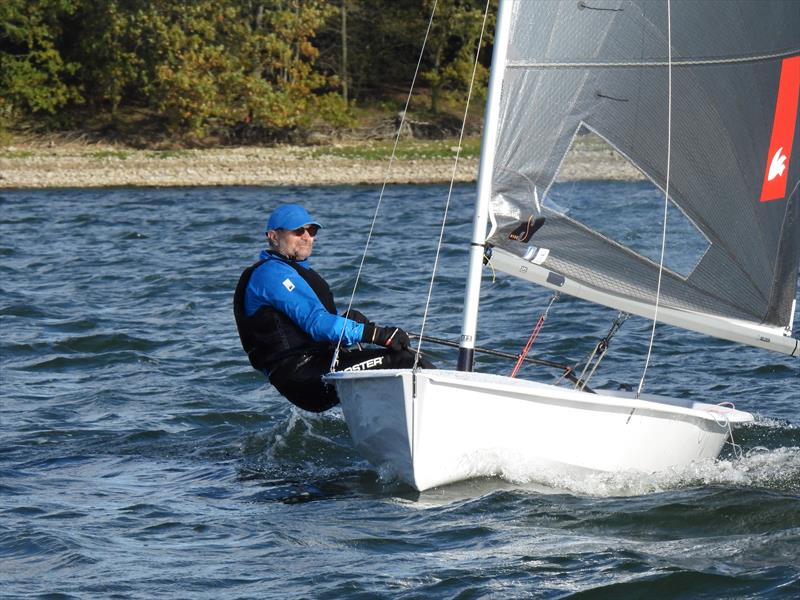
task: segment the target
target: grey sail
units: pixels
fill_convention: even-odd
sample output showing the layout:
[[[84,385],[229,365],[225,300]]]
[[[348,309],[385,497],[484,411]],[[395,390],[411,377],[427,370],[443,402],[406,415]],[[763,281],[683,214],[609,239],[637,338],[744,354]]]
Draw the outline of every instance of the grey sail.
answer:
[[[663,271],[659,300],[667,322],[726,338],[789,353],[798,351],[790,335],[800,256],[800,128],[797,124],[797,98],[800,85],[800,1],[737,1],[671,2],[669,21],[666,2],[640,0],[524,0],[511,3],[509,41],[503,69],[497,132],[492,173],[490,210],[497,225],[488,242],[519,258],[499,267],[517,274],[533,272],[556,288],[568,281],[565,291],[616,307],[655,305],[659,264],[593,230],[569,216],[550,209],[545,200],[579,129],[586,128],[603,138],[663,191],[667,183],[667,156],[670,143],[669,199],[707,239],[708,248],[689,275]],[[512,233],[530,217],[545,216],[545,225],[526,243]],[[755,327],[752,335],[725,334],[740,325]],[[529,244],[548,250],[531,263]],[[705,321],[717,321],[708,327],[696,325]],[[674,315],[692,314],[688,321]]]

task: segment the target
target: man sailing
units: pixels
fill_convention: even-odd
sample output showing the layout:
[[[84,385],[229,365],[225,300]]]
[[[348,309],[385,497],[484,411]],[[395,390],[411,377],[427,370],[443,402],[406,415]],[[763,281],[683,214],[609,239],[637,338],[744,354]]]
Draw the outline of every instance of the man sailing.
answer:
[[[416,356],[409,348],[409,336],[399,327],[383,327],[371,322],[358,311],[352,310],[345,316],[338,315],[330,285],[308,265],[315,238],[322,227],[301,205],[285,204],[276,208],[269,217],[266,228],[268,247],[261,252],[259,261],[247,268],[240,277],[234,296],[234,313],[241,342],[252,366],[265,374],[276,389],[291,402],[304,410],[321,413],[339,403],[334,387],[322,382],[322,376],[329,371],[336,346],[341,338],[343,347],[339,352],[336,370],[412,368]],[[359,343],[374,344],[381,347],[372,349],[352,349],[348,347]],[[419,356],[418,367],[434,368],[430,362]]]

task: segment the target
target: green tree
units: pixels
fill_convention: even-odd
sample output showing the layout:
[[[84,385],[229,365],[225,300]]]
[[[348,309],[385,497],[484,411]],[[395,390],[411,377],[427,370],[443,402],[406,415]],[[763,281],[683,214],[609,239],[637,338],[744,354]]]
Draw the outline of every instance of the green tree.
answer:
[[[347,72],[349,98],[366,102],[390,97],[407,91],[412,78],[427,25],[427,17],[421,0],[346,0],[347,16],[348,65],[342,65],[342,46],[341,13],[335,14],[321,30],[319,39],[320,57],[319,67],[326,72],[341,76]],[[336,0],[340,12],[343,5],[341,0]]]
[[[319,35],[320,68],[338,75],[349,74],[349,96],[359,102],[404,97],[411,82],[434,4],[434,0],[337,0],[339,11],[347,9],[347,65],[342,65],[343,47],[340,14],[329,20]],[[434,112],[440,112],[442,104],[462,100],[469,83],[485,5],[483,0],[438,0],[435,17],[422,62],[422,76],[417,83],[419,88],[427,88],[430,94],[428,106]],[[489,54],[483,51],[477,75],[476,88],[479,98],[487,85]],[[491,43],[496,2],[492,2],[482,47],[487,48]]]
[[[337,14],[337,7],[330,2],[319,0],[264,0],[252,3],[255,10],[251,14],[251,35],[241,53],[247,72],[258,76],[258,85],[249,85],[246,89],[249,94],[243,105],[248,111],[248,119],[253,123],[272,128],[279,127],[291,130],[310,125],[316,118],[341,124],[346,118],[346,105],[338,93],[340,80],[334,75],[324,73],[314,68],[320,52],[314,44],[316,33],[328,19]]]
[[[275,135],[309,125],[316,119],[336,120],[342,118],[344,107],[336,94],[324,90],[336,87],[335,79],[313,70],[317,51],[312,42],[317,28],[335,9],[324,2],[312,0],[196,0],[192,3],[170,4],[143,2],[104,37],[120,42],[123,46],[113,54],[123,60],[106,62],[117,65],[105,81],[132,81],[150,107],[164,118],[170,131],[201,135],[212,129],[247,128]],[[117,97],[118,90],[112,90],[105,95]]]
[[[64,53],[73,61],[79,64],[80,68],[76,75],[80,80],[87,103],[91,110],[98,112],[109,111],[112,117],[121,105],[146,101],[145,90],[148,80],[147,61],[153,62],[158,53],[153,47],[152,40],[142,36],[148,33],[141,28],[137,19],[147,12],[151,2],[147,0],[80,0],[80,8],[73,17],[68,36],[64,40]]]
[[[0,5],[0,110],[7,118],[23,114],[36,115],[54,115],[66,104],[83,102],[81,86],[71,81],[80,65],[74,62],[65,61],[59,49],[59,43],[64,32],[64,23],[77,9],[77,0],[4,0]]]
[[[440,112],[442,101],[461,99],[470,84],[476,52],[476,45],[481,31],[485,3],[474,0],[424,0],[425,7],[430,11],[436,2],[436,13],[428,44],[430,51],[430,67],[421,74],[430,85],[430,110],[435,114]],[[476,72],[475,90],[479,92],[478,99],[485,96],[485,92],[488,82],[488,68],[479,63]],[[487,21],[483,42],[483,47],[491,42],[491,37],[494,26],[494,19]]]
[[[171,136],[198,138],[212,131],[260,139],[294,135],[322,120],[337,127],[349,123],[346,96],[363,104],[404,96],[412,77],[428,21],[432,0],[187,0],[167,2],[163,0],[0,0],[0,118],[46,118],[49,124],[68,126],[72,117],[90,116],[116,123],[134,110],[151,115]],[[467,87],[482,10],[478,0],[439,0],[438,14],[423,62],[423,82],[429,85],[433,112],[462,96]],[[478,89],[485,83],[485,69],[479,72]]]

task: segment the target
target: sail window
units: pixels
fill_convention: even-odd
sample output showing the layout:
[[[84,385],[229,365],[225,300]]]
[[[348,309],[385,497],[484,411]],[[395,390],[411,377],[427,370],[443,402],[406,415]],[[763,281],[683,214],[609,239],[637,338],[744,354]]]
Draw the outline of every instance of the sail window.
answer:
[[[581,179],[572,176],[570,181],[557,182],[548,191],[543,203],[545,211],[554,211],[570,218],[656,263],[660,260],[664,192],[648,180],[638,175],[638,181],[631,182],[632,166],[625,161],[625,169],[616,168],[609,174],[619,180]],[[708,240],[682,211],[670,201],[667,212],[667,235],[664,266],[682,278],[688,277],[709,247]],[[594,152],[606,152],[621,166],[625,159],[620,156],[598,136],[591,134],[581,136],[580,144],[574,144],[561,166],[560,173],[579,173],[579,165],[586,162],[586,151],[588,147]],[[609,213],[620,216],[609,220]]]

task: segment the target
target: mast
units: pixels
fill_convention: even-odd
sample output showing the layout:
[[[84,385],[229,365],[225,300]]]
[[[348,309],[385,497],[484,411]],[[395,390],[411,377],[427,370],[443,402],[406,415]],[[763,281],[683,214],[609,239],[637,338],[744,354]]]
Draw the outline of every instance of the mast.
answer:
[[[513,0],[500,0],[499,5],[483,130],[478,180],[478,190],[474,212],[473,226],[461,334],[457,367],[458,371],[472,371],[473,367],[475,342],[481,279],[494,166],[496,142],[499,125],[501,92],[506,62],[507,50],[510,35]]]

